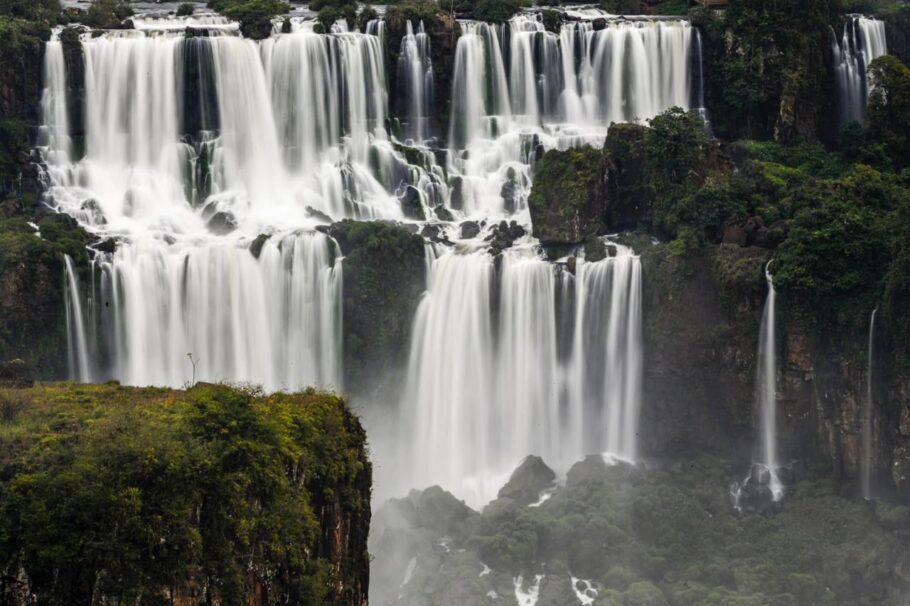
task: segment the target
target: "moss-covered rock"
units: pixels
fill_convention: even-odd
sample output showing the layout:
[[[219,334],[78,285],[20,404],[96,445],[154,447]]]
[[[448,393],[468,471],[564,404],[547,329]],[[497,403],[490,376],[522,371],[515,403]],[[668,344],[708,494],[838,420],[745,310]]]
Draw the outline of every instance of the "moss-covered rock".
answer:
[[[402,360],[406,360],[412,319],[421,294],[426,286],[424,239],[403,227],[388,223],[345,221],[330,225],[326,232],[338,242],[344,256],[343,331],[345,385],[356,392],[379,392],[385,387],[397,385]]]
[[[25,390],[0,390],[0,402],[15,403],[0,424],[0,568],[17,572],[0,580],[0,600],[6,603],[24,591],[41,603],[88,603],[94,600],[159,600],[169,603],[279,604],[287,603],[359,606],[365,603],[368,581],[367,534],[369,526],[371,466],[366,456],[364,430],[336,395],[313,393],[263,395],[222,386],[199,385],[187,391],[127,388],[116,385],[40,384]]]
[[[583,242],[587,237],[604,233],[606,229],[606,198],[604,192],[604,164],[602,151],[587,147],[562,151],[556,150],[547,151],[535,168],[534,181],[528,202],[533,226],[533,235],[544,244],[573,244]]]

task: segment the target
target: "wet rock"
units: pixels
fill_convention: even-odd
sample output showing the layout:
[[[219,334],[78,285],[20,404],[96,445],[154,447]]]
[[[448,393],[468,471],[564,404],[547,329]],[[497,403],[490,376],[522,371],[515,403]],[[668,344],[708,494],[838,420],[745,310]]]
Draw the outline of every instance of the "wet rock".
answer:
[[[584,246],[585,260],[593,263],[604,259],[608,256],[607,247],[602,239],[596,237],[592,237],[587,239]],[[615,256],[615,246],[613,246],[614,252],[611,256]]]
[[[225,235],[233,231],[237,228],[237,223],[235,218],[230,212],[224,211],[216,211],[211,215],[206,224],[207,229],[215,235]]]
[[[261,251],[265,243],[271,236],[264,234],[260,234],[255,238],[251,244],[249,249],[254,258],[258,259],[261,253]]]
[[[4,362],[0,362],[0,387],[13,388],[27,388],[32,386],[34,382],[29,365],[23,360],[18,358]]]
[[[604,18],[600,17],[593,20],[592,25],[594,31],[598,31],[602,30],[606,28],[606,19]]]
[[[431,240],[435,240],[439,238],[442,230],[440,226],[435,224],[427,224],[421,229],[420,235],[426,238]]]
[[[506,485],[501,488],[498,493],[498,498],[509,498],[523,505],[528,505],[539,500],[541,492],[552,487],[556,479],[556,475],[539,456],[532,456],[527,457],[514,471]]]
[[[512,246],[515,240],[527,235],[525,229],[514,220],[510,222],[502,221],[497,225],[493,227],[491,234],[487,239],[490,243],[490,251],[494,256],[499,254],[504,250]]]
[[[509,168],[507,172],[507,180],[503,185],[500,191],[500,195],[503,200],[505,210],[509,213],[514,213],[518,206],[519,189],[517,183],[517,177],[516,172],[513,168]]]
[[[80,208],[87,216],[91,224],[96,225],[105,225],[107,222],[99,203],[94,199],[90,199],[85,201],[81,204]]]
[[[462,210],[464,205],[463,194],[463,180],[461,176],[457,176],[452,179],[450,198],[450,207],[456,210]]]
[[[309,217],[321,222],[326,223],[332,223],[333,221],[331,217],[324,213],[308,205],[305,210]]]
[[[412,185],[408,185],[400,198],[403,213],[408,219],[422,220],[426,219],[422,203],[420,191]]]
[[[449,222],[454,222],[455,218],[451,211],[443,205],[438,205],[434,210],[436,215],[439,220]]]
[[[97,251],[103,253],[113,254],[116,250],[117,246],[117,241],[113,238],[105,238],[95,243],[92,248]]]
[[[480,225],[475,221],[465,221],[460,224],[460,230],[461,238],[466,239],[470,239],[474,238],[479,234],[480,230]]]

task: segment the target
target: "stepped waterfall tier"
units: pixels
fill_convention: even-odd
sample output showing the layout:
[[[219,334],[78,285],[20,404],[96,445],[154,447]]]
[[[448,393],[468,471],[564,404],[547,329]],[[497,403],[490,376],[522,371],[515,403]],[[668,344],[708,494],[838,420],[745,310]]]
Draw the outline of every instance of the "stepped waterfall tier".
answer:
[[[339,20],[328,34],[316,33],[313,20],[296,17],[261,43],[242,38],[230,22],[213,15],[182,19],[134,18],[135,29],[79,36],[84,66],[84,153],[72,152],[67,124],[67,72],[58,31],[47,47],[43,111],[49,202],[110,244],[95,249],[90,281],[80,282],[68,264],[67,312],[72,376],[82,381],[116,379],[130,384],[180,386],[194,379],[256,383],[270,390],[316,386],[343,390],[342,340],[343,258],[337,244],[314,228],[342,218],[423,222],[438,214],[445,241],[433,245],[427,294],[413,321],[407,378],[401,390],[402,433],[376,440],[376,450],[414,469],[407,486],[380,482],[380,493],[440,482],[477,505],[493,498],[497,481],[528,453],[539,453],[563,470],[584,454],[606,452],[619,459],[634,461],[641,386],[641,272],[638,257],[622,246],[616,257],[579,263],[570,271],[545,259],[530,236],[496,263],[483,244],[489,228],[464,236],[456,222],[507,219],[527,227],[533,159],[546,149],[602,144],[610,121],[643,121],[672,106],[689,107],[698,100],[692,67],[700,42],[687,20],[611,20],[606,28],[594,28],[591,20],[567,22],[558,35],[545,30],[537,14],[520,14],[501,26],[465,20],[454,55],[450,136],[444,148],[433,147],[431,109],[436,97],[430,39],[421,23],[408,23],[394,68],[398,90],[389,92],[384,23],[373,20],[361,34]],[[402,140],[389,130],[391,94],[398,94]]]

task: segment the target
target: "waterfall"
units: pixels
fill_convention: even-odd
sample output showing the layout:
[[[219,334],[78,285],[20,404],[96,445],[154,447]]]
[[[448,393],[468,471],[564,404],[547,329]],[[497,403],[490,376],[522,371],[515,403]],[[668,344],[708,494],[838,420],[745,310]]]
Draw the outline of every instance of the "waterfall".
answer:
[[[517,463],[532,452],[563,472],[586,453],[604,453],[634,461],[642,372],[640,261],[630,250],[620,247],[618,256],[593,263],[580,262],[574,277],[525,248],[505,252],[498,276],[491,257],[484,252],[445,252],[432,262],[428,291],[415,316],[405,395],[400,414],[415,442],[401,445],[394,474],[406,477],[407,485],[395,489],[439,483],[476,507],[489,501]],[[573,320],[566,329],[558,321],[566,311]],[[570,347],[559,347],[567,339]]]
[[[873,392],[874,342],[875,321],[878,308],[874,308],[870,316],[868,335],[867,356],[866,391],[862,412],[862,458],[860,471],[862,495],[864,499],[868,500],[872,499],[872,463],[874,455],[873,448],[874,397]]]
[[[92,379],[86,334],[85,319],[82,307],[82,299],[79,288],[78,281],[71,257],[64,254],[65,306],[67,336],[68,340],[68,354],[70,378],[82,382],[87,382]]]
[[[59,32],[55,31],[51,39],[46,43],[43,67],[44,87],[40,104],[42,124],[39,131],[38,144],[46,148],[48,152],[46,159],[49,165],[56,167],[68,164],[71,153],[71,144],[66,102],[66,86],[65,63],[62,45],[59,39]]]
[[[370,21],[364,33],[349,31],[342,20],[327,34],[316,34],[312,17],[291,16],[289,30],[257,42],[243,38],[235,23],[205,13],[186,18],[136,16],[136,29],[84,34],[86,141],[84,157],[74,159],[66,134],[66,81],[62,48],[54,37],[46,52],[43,140],[50,161],[47,200],[98,238],[116,240],[116,253],[94,252],[92,283],[79,285],[71,261],[67,270],[67,316],[74,378],[183,386],[195,367],[198,380],[260,383],[265,389],[340,388],[342,276],[338,246],[314,227],[343,218],[419,223],[444,209],[455,219],[440,228],[454,241],[455,223],[470,217],[484,224],[484,234],[468,242],[427,244],[428,287],[412,322],[410,350],[391,445],[375,444],[386,464],[377,468],[385,493],[438,482],[476,505],[487,501],[518,462],[533,452],[561,471],[589,452],[636,461],[642,373],[640,262],[628,248],[600,262],[579,261],[572,271],[542,257],[533,238],[522,238],[495,261],[481,243],[501,218],[531,227],[527,203],[534,159],[547,149],[603,144],[610,121],[643,121],[674,105],[687,108],[701,105],[701,41],[687,20],[606,19],[606,27],[594,30],[599,11],[583,11],[556,34],[546,31],[538,14],[522,13],[501,25],[464,21],[455,51],[450,122],[434,124],[436,96],[430,41],[422,23],[408,23],[393,76],[386,73],[383,20]],[[396,119],[403,125],[404,147],[397,138]],[[433,137],[448,132],[440,150]]]
[[[769,474],[768,486],[775,502],[783,496],[783,486],[778,477],[779,468],[776,437],[777,423],[777,405],[776,312],[775,305],[776,295],[769,267],[766,267],[766,276],[768,288],[760,329],[758,353],[757,384],[757,395],[760,412],[761,462]]]
[[[332,389],[340,387],[340,293],[342,285],[340,254],[335,244],[323,234],[311,233],[270,238],[262,245],[258,259],[245,247],[229,242],[208,242],[182,249],[149,239],[119,249],[100,264],[106,282],[97,295],[105,301],[101,324],[108,327],[113,345],[112,366],[98,372],[129,384],[183,386],[190,378],[187,354],[197,362],[196,377],[201,380],[257,383],[269,390],[302,388],[311,385]],[[74,313],[78,313],[78,292],[71,288]],[[79,348],[80,369],[88,353],[84,345]]]
[[[405,136],[413,142],[420,143],[429,137],[430,133],[429,129],[430,113],[434,104],[433,93],[433,68],[430,53],[430,42],[421,20],[417,34],[414,33],[412,22],[408,21],[406,35],[402,38],[397,69],[399,99],[403,102],[404,112],[401,117],[405,120]]]
[[[867,66],[875,59],[887,53],[887,44],[884,21],[858,16],[850,16],[844,26],[840,41],[832,34],[832,48],[835,64],[835,75],[837,88],[839,95],[839,118],[841,126],[851,122],[863,122],[868,96]]]

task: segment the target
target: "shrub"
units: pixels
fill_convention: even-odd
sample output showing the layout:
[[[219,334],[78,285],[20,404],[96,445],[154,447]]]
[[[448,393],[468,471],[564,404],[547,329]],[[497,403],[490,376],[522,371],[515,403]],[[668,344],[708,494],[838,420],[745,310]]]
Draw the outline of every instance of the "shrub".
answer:
[[[493,23],[501,23],[507,21],[516,13],[520,10],[520,6],[517,0],[480,0],[473,9],[473,17],[478,20]]]
[[[208,6],[227,17],[240,23],[241,31],[245,37],[253,39],[260,39],[267,38],[272,32],[272,17],[285,13],[290,9],[289,5],[281,0],[209,0]]]
[[[343,14],[341,9],[335,6],[323,6],[318,13],[317,20],[323,27],[325,32],[329,32],[334,23],[343,17]]]
[[[189,16],[193,14],[195,9],[194,4],[187,2],[179,5],[175,14],[179,17],[185,16]]]
[[[357,18],[357,29],[365,33],[367,25],[370,21],[378,18],[379,16],[375,9],[370,5],[366,3],[361,10]]]
[[[83,23],[91,27],[101,29],[114,29],[120,27],[123,21],[134,14],[131,6],[127,3],[120,0],[95,0],[82,18]]]

